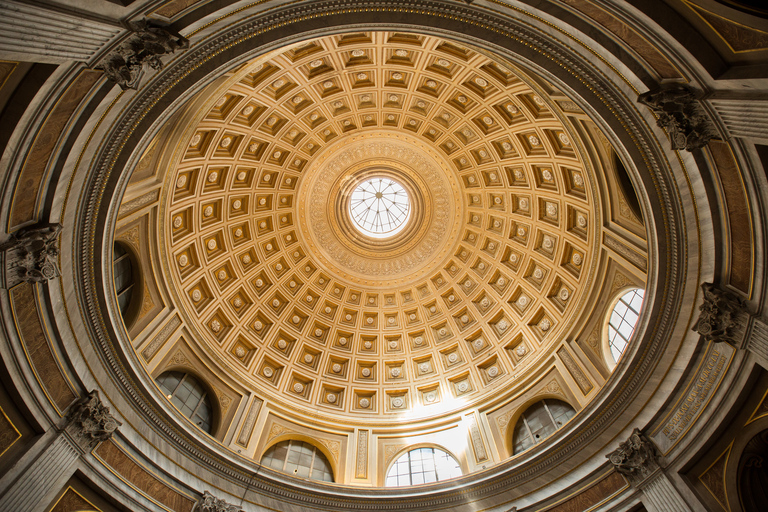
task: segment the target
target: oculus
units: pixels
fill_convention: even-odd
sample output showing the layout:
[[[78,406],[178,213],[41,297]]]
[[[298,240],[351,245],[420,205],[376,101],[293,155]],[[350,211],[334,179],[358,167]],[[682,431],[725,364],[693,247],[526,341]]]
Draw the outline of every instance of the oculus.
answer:
[[[365,235],[377,238],[384,238],[392,236],[401,231],[406,225],[411,213],[410,202],[408,194],[403,186],[390,178],[382,177],[375,177],[366,180],[356,187],[351,196],[349,206],[349,213],[355,228]]]

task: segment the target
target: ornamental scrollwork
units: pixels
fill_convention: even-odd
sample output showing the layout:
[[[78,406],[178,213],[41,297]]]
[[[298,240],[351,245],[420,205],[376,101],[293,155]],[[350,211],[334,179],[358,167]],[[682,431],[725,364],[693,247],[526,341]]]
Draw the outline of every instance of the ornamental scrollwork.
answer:
[[[703,147],[711,139],[717,137],[717,133],[709,117],[697,99],[692,88],[676,84],[667,86],[641,94],[637,101],[650,108],[653,113],[657,115],[657,125],[667,131],[673,150],[680,150],[684,149],[690,151]]]
[[[746,309],[744,302],[733,294],[718,288],[713,283],[703,283],[702,287],[704,301],[700,307],[700,316],[693,329],[708,341],[727,342],[738,347],[743,340],[749,319],[749,314]]]
[[[137,89],[145,64],[156,71],[162,69],[163,64],[160,58],[162,55],[171,54],[180,49],[186,49],[189,45],[189,41],[179,34],[145,20],[142,20],[131,24],[132,34],[114,50],[105,56],[97,67],[103,69],[108,78],[119,85],[123,90],[130,89]]]
[[[11,235],[8,241],[0,245],[0,250],[5,253],[6,281],[6,288],[20,279],[31,283],[40,282],[45,282],[60,275],[60,270],[58,264],[58,237],[62,229],[62,225],[53,223],[41,223],[22,229]]]
[[[620,473],[626,476],[632,485],[636,485],[652,474],[655,470],[659,468],[657,450],[653,444],[639,429],[635,428],[628,440],[619,444],[619,448],[606,456],[616,469]]]
[[[101,442],[108,440],[119,427],[121,423],[112,416],[108,407],[102,404],[97,390],[93,390],[73,405],[68,415],[68,429],[81,443],[87,449],[91,449]]]
[[[241,508],[228,503],[224,500],[214,496],[208,491],[204,491],[203,497],[198,503],[195,512],[241,512]]]

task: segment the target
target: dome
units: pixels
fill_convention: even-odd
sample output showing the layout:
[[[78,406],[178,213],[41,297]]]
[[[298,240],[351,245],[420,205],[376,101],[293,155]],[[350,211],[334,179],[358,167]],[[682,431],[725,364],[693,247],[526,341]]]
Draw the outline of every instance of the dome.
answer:
[[[341,418],[383,426],[398,418],[442,420],[449,414],[466,413],[502,393],[514,396],[526,388],[525,375],[539,368],[561,346],[575,320],[592,313],[584,307],[593,287],[598,248],[593,221],[602,217],[596,173],[604,163],[590,159],[574,129],[551,95],[510,64],[436,37],[389,31],[312,39],[242,66],[222,83],[202,91],[188,101],[196,106],[159,134],[152,151],[169,153],[159,210],[157,267],[172,285],[176,307],[190,335],[184,342],[221,364],[219,368],[264,400],[337,424]],[[358,188],[383,179],[407,200],[400,227],[387,236],[366,233],[353,215]]]
[[[751,8],[657,0],[639,7],[610,2],[369,2],[362,0],[277,2],[95,1],[92,6],[34,5],[9,0],[0,35],[0,104],[2,160],[3,272],[0,411],[0,509],[57,510],[430,510],[738,510],[738,501],[759,502],[752,465],[768,427],[763,255],[765,158],[765,25]],[[9,39],[11,32],[30,44],[24,49]],[[33,34],[17,32],[33,19]]]

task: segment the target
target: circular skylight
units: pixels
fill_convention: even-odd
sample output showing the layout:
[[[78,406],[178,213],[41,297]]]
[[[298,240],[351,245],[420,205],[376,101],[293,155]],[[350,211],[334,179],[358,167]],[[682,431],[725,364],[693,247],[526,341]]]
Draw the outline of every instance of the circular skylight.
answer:
[[[361,232],[371,237],[382,238],[393,236],[404,228],[410,215],[410,203],[408,194],[401,184],[391,179],[380,177],[375,177],[362,182],[352,193],[349,207],[350,215],[356,228]]]

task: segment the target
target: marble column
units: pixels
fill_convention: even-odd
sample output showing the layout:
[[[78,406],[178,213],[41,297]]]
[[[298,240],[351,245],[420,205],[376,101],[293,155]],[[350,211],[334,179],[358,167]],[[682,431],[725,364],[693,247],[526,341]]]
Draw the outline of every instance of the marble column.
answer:
[[[768,98],[759,99],[729,98],[714,98],[707,101],[718,114],[730,137],[735,137],[759,139],[763,141],[768,141]]]
[[[76,470],[79,458],[88,453],[99,443],[110,438],[120,423],[109,414],[109,409],[102,405],[97,392],[93,391],[73,405],[65,420],[63,427],[53,427],[54,433],[42,437],[41,442],[48,443],[26,467],[0,498],[0,510],[19,512],[34,512],[45,509],[49,502]]]
[[[86,62],[99,55],[117,36],[126,31],[117,22],[111,23],[69,14],[38,5],[5,0],[0,5],[0,56],[6,60],[15,60],[27,62],[39,62],[59,64],[70,61],[79,61]]]

